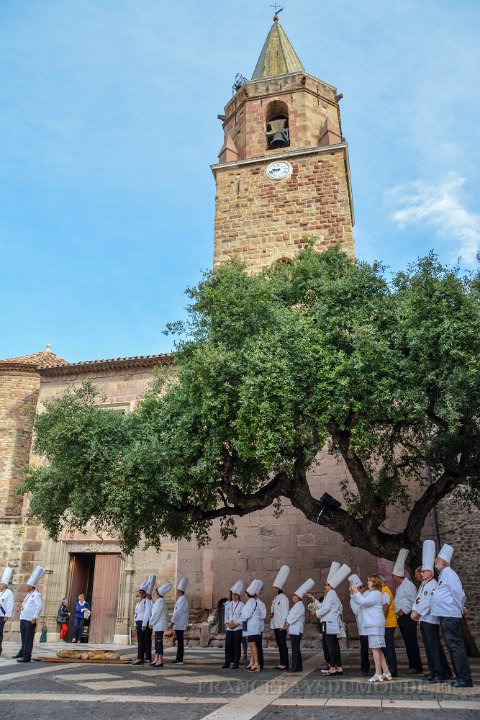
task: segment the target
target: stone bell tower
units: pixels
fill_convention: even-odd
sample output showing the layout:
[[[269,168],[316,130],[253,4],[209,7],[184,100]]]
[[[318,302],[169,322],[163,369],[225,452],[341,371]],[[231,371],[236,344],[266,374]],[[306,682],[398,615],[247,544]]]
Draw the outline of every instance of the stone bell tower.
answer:
[[[234,87],[235,94],[227,104],[223,115],[224,143],[219,155],[219,162],[211,167],[216,181],[216,199],[214,264],[218,265],[232,258],[241,258],[254,273],[278,259],[293,257],[310,237],[317,237],[319,250],[339,244],[350,254],[354,255],[353,214],[347,146],[342,136],[338,95],[336,88],[307,73],[275,16],[251,79],[238,82]]]

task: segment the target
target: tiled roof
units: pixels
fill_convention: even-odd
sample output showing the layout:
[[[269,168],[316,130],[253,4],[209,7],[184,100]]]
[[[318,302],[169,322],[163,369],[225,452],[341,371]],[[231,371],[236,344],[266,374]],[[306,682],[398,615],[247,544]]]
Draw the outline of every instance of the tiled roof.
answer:
[[[24,368],[28,370],[42,368],[62,366],[68,365],[68,362],[51,351],[47,346],[46,350],[33,354],[0,360],[0,367],[14,366],[18,369]]]
[[[84,361],[63,365],[45,367],[41,368],[41,375],[75,375],[104,370],[111,370],[132,368],[139,367],[154,367],[160,365],[167,365],[173,362],[173,354],[165,353],[166,354],[147,355],[106,359]]]
[[[280,75],[304,71],[303,66],[281,25],[275,16],[274,22],[263,47],[253,74],[252,80],[259,80]]]

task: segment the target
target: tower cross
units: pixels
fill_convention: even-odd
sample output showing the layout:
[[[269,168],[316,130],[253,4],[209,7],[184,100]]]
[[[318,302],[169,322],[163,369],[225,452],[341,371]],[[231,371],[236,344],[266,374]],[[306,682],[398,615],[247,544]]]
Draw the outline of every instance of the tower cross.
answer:
[[[275,1],[275,3],[270,5],[270,7],[273,7],[275,12],[274,20],[278,20],[278,14],[283,11],[284,7],[282,7],[278,4]]]

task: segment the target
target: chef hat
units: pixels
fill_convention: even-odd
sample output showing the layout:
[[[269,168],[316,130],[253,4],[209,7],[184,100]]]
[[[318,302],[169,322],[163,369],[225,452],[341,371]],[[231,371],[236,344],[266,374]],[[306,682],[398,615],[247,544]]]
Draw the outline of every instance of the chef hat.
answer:
[[[409,552],[409,550],[402,547],[398,553],[392,572],[392,575],[399,577],[404,577],[405,573],[405,562]]]
[[[304,595],[312,589],[315,584],[315,582],[313,579],[309,578],[296,590],[294,594],[298,596],[298,597],[302,599]]]
[[[331,564],[330,568],[328,573],[326,582],[330,584],[330,579],[337,571],[341,566],[341,564],[337,562],[333,561]]]
[[[348,581],[353,584],[357,587],[363,586],[363,582],[362,581],[357,574],[353,574],[348,577]]]
[[[445,562],[450,563],[453,555],[454,549],[453,547],[447,544],[444,544],[438,554],[438,558],[439,557],[445,561]]]
[[[144,592],[146,593],[148,592],[149,580],[147,579],[139,586],[139,590]]]
[[[32,587],[36,587],[38,583],[45,573],[44,568],[41,566],[37,566],[31,575],[26,584]]]
[[[344,564],[330,577],[328,584],[334,589],[344,581],[348,576],[351,572],[351,568],[348,565]]]
[[[251,581],[251,582],[247,588],[246,592],[250,595],[253,596],[258,594],[261,590],[263,586],[263,582],[261,580],[255,579]]]
[[[264,583],[262,580],[258,580],[258,588],[256,593],[257,595],[261,593],[263,589],[264,585]]]
[[[188,584],[188,577],[182,577],[178,583],[177,588],[180,591],[185,592],[186,589]]]
[[[0,581],[0,583],[7,585],[11,582],[11,580],[13,573],[13,569],[14,568],[7,566],[4,571],[2,577]]]
[[[436,552],[435,544],[434,540],[426,540],[423,542],[422,555],[422,561],[421,570],[430,570],[433,574],[434,567],[434,563]]]
[[[146,593],[151,596],[153,594],[153,590],[155,585],[156,577],[155,575],[150,575],[147,581],[147,586]]]
[[[231,592],[234,594],[241,594],[243,590],[243,581],[239,579],[234,584],[231,588]]]
[[[283,565],[278,572],[272,585],[279,589],[283,589],[284,586],[288,578],[290,571],[289,566]]]
[[[157,591],[160,597],[161,596],[162,597],[166,594],[172,589],[172,584],[168,582],[157,587]]]

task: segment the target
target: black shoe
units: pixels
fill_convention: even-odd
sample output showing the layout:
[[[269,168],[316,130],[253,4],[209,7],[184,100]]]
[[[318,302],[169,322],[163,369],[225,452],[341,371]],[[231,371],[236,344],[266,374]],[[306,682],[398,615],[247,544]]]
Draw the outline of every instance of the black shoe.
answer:
[[[21,657],[17,659],[17,663],[29,663],[30,661],[30,659],[27,659],[23,657]]]
[[[224,663],[221,667],[221,669],[229,669],[230,667],[230,663]]]
[[[239,667],[239,663],[232,663],[234,664],[230,667],[233,669],[238,669]]]
[[[423,678],[426,680],[430,680],[435,676],[431,673],[427,673],[423,675]]]
[[[24,656],[20,653],[15,654],[17,655],[12,656],[12,659],[15,659],[23,657]]]
[[[142,665],[144,664],[144,660],[139,659],[135,660],[132,664],[133,665]]]
[[[172,659],[171,664],[183,665],[184,663],[183,661],[177,660],[173,660]]]
[[[432,676],[426,681],[430,684],[441,683],[445,682],[445,678],[444,678],[437,676]]]
[[[472,681],[468,682],[460,680],[459,681],[458,679],[451,682],[451,686],[455,688],[469,688],[473,687],[473,683]]]

